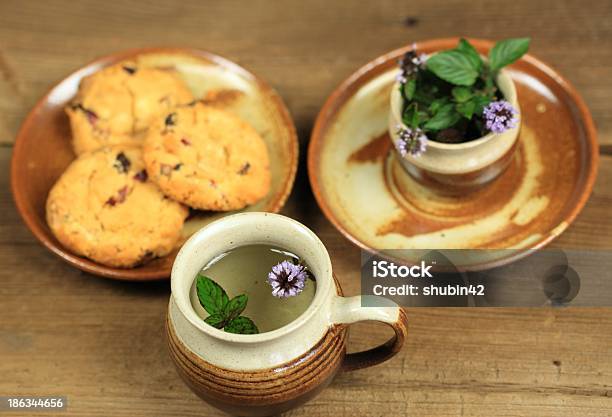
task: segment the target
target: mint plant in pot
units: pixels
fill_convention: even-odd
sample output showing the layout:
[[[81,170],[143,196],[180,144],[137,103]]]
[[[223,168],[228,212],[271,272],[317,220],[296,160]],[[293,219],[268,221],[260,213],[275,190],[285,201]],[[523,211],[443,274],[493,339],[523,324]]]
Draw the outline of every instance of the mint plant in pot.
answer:
[[[505,67],[517,60],[527,52],[530,40],[526,38],[502,40],[493,46],[485,58],[466,40],[461,38],[455,48],[434,53],[430,55],[421,54],[414,48],[406,53],[399,62],[400,71],[391,93],[391,110],[389,120],[389,132],[401,164],[409,174],[422,182],[450,192],[462,192],[480,187],[498,177],[512,160],[520,127],[520,111],[515,86]]]

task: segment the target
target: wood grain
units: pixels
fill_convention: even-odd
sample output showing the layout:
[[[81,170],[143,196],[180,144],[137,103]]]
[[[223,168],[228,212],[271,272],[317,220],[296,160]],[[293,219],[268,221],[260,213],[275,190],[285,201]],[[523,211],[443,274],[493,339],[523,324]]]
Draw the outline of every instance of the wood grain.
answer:
[[[304,147],[315,115],[328,93],[346,76],[373,57],[414,40],[455,35],[494,38],[530,35],[533,39],[532,52],[561,71],[582,92],[598,126],[603,153],[612,150],[612,116],[608,100],[612,95],[612,2],[606,1],[542,1],[518,0],[506,3],[446,1],[315,2],[251,2],[151,1],[144,3],[85,1],[30,2],[3,0],[0,4],[0,167],[7,173],[12,143],[20,123],[34,103],[53,83],[92,58],[126,48],[159,45],[194,46],[228,56],[269,81],[286,100],[294,116]],[[320,397],[287,415],[294,416],[561,416],[602,417],[612,415],[612,316],[609,309],[586,308],[554,309],[428,309],[408,309],[410,325],[407,345],[398,357],[378,367],[341,375]],[[113,282],[86,275],[59,261],[36,242],[23,225],[14,208],[6,174],[0,177],[0,384],[0,395],[55,394],[68,396],[68,416],[219,416],[224,415],[201,402],[179,379],[168,356],[163,331],[169,288],[168,282],[145,284]],[[296,185],[285,212],[314,229],[330,250],[335,270],[347,295],[358,293],[360,252],[332,228],[315,203],[307,182],[303,155]],[[595,191],[578,220],[552,245],[562,248],[612,248],[612,156],[603,156]],[[357,350],[373,346],[390,336],[385,326],[365,324],[352,329],[351,348]]]
[[[533,39],[531,52],[552,65],[577,86],[592,111],[603,143],[612,143],[612,118],[608,104],[612,81],[608,71],[612,60],[612,22],[604,17],[612,15],[612,2],[605,0],[589,1],[588,7],[581,1],[542,1],[520,0],[504,3],[503,8],[485,0],[463,1],[389,1],[369,2],[291,1],[279,6],[270,1],[255,0],[248,4],[238,1],[210,2],[187,0],[179,2],[149,1],[144,6],[131,2],[70,1],[60,0],[51,2],[3,0],[0,5],[0,142],[12,143],[23,115],[52,83],[93,58],[127,48],[162,45],[191,46],[211,51],[235,60],[271,83],[286,100],[296,120],[302,139],[306,138],[318,109],[335,86],[359,66],[392,49],[423,39],[460,35],[488,38],[499,38],[530,35]]]

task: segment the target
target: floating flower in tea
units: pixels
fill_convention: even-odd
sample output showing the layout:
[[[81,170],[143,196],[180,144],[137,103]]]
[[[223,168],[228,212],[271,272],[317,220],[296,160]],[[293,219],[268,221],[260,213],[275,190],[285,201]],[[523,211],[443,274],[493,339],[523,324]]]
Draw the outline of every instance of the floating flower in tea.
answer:
[[[317,285],[308,265],[298,256],[286,250],[268,245],[257,244],[241,246],[215,256],[199,272],[191,287],[190,297],[192,305],[197,315],[209,325],[229,333],[250,334],[272,331],[288,324],[300,316],[310,305],[315,295]],[[269,276],[274,268],[271,281]]]
[[[303,290],[308,274],[305,267],[300,264],[295,264],[285,260],[274,266],[268,276],[268,282],[272,287],[272,293],[275,297],[284,298],[295,296],[299,294]]]

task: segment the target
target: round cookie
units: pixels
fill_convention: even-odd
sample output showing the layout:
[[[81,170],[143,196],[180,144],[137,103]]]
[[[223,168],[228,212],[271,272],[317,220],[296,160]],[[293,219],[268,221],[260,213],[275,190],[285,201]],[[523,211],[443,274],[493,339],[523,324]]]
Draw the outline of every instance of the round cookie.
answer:
[[[270,174],[268,150],[264,141],[252,126],[230,113],[199,103],[189,106],[182,106],[169,113],[149,130],[144,146],[143,155],[147,171],[151,179],[156,182],[163,192],[170,197],[194,208],[221,211],[240,209],[261,199],[267,194],[270,188]]]
[[[76,155],[105,146],[120,144],[141,144],[146,130],[152,120],[178,105],[193,102],[193,96],[185,84],[174,71],[156,68],[142,67],[131,61],[127,61],[103,69],[83,79],[80,84],[78,93],[66,110],[70,120],[73,136],[73,147]]]
[[[165,197],[154,183],[148,180],[140,147],[118,145],[83,154],[72,163],[51,189],[46,206],[47,222],[53,233],[62,244],[76,253],[103,264],[118,267],[130,267],[138,265],[156,257],[168,254],[179,241],[183,224],[188,212],[186,207]]]

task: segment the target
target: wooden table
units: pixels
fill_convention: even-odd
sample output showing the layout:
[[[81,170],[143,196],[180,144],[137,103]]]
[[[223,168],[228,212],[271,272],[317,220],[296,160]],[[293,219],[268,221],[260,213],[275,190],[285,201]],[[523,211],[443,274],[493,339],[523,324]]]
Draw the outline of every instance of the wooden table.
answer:
[[[169,359],[162,327],[169,294],[168,282],[143,284],[115,282],[86,275],[59,261],[38,243],[18,218],[9,190],[8,169],[12,143],[21,121],[35,102],[55,81],[94,57],[127,48],[157,45],[191,46],[216,52],[240,63],[270,82],[286,100],[298,128],[303,151],[297,182],[285,212],[314,229],[329,248],[336,271],[347,294],[359,292],[359,251],[335,230],[322,215],[309,190],[305,167],[305,148],[316,113],[333,88],[360,65],[389,50],[420,39],[460,35],[488,38],[532,36],[532,52],[558,69],[576,85],[590,107],[599,130],[602,158],[596,189],[581,216],[553,246],[567,248],[612,248],[612,113],[609,101],[612,96],[612,3],[608,1],[426,1],[336,2],[330,1],[252,2],[151,1],[138,5],[125,2],[1,0],[0,5],[0,164],[4,173],[0,178],[0,395],[53,394],[69,396],[68,415],[133,416],[212,416],[223,415],[197,399],[178,378]],[[612,416],[612,310],[591,308],[545,309],[409,309],[410,333],[407,345],[398,357],[378,367],[341,375],[324,393],[305,406],[288,413],[292,416],[581,416]],[[387,328],[368,324],[355,327],[350,347],[358,350],[387,338]]]

